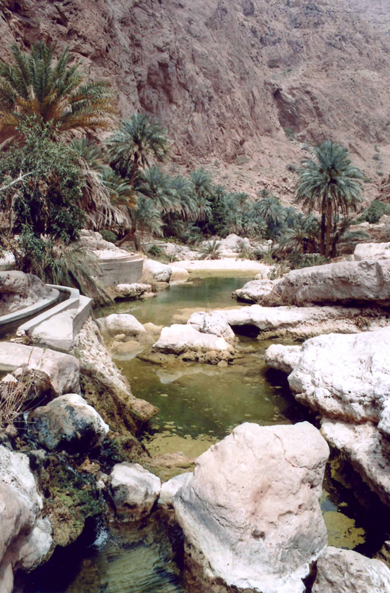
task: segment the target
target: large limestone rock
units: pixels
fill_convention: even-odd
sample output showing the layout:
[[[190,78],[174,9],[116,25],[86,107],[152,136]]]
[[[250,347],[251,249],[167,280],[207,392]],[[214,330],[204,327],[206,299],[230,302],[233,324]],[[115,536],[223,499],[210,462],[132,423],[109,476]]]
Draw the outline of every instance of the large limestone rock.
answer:
[[[358,422],[367,421],[379,422],[382,409],[390,394],[390,362],[388,354],[390,346],[390,327],[380,330],[352,335],[331,334],[312,338],[303,344],[301,354],[298,362],[288,379],[290,387],[298,400],[325,416]]]
[[[171,267],[154,260],[148,259],[144,259],[143,269],[142,282],[169,282],[172,273],[172,269]]]
[[[51,291],[38,277],[18,271],[0,271],[0,316],[15,312],[21,309],[35,304],[41,299],[47,298]]]
[[[348,460],[356,472],[360,474],[365,483],[369,486],[371,490],[377,494],[384,504],[390,507],[390,464],[386,449],[384,451],[381,435],[377,427],[371,423],[366,423],[358,425],[335,420],[323,419],[321,423],[321,432],[331,446],[341,453],[344,458]]]
[[[66,450],[70,452],[75,452],[88,450],[97,446],[103,441],[109,430],[108,426],[92,406],[88,405],[86,401],[78,394],[68,394],[57,398],[45,406],[36,408],[28,417],[29,429],[32,436],[36,438],[41,445],[50,450]]]
[[[34,477],[29,467],[29,461],[27,456],[21,453],[15,453],[0,445],[0,589],[2,593],[13,593],[13,572],[20,568],[27,570],[31,570],[37,567],[47,555],[52,547],[51,526],[49,521],[41,517],[42,505],[42,499],[37,490]]]
[[[79,361],[74,356],[48,349],[44,349],[39,347],[32,347],[21,344],[8,342],[0,342],[0,371],[12,371],[20,367],[24,366],[30,369],[35,369],[44,372],[50,379],[53,391],[55,395],[60,395],[64,393],[78,393],[80,389],[79,382]]]
[[[312,593],[390,593],[390,570],[384,563],[378,560],[367,558],[353,551],[336,548],[332,547],[328,547],[320,556],[317,562],[317,574],[315,582],[312,589]]]
[[[290,374],[298,363],[301,355],[301,351],[302,347],[297,345],[295,346],[286,346],[279,344],[272,344],[266,351],[265,356],[265,360],[268,366],[277,370]]]
[[[299,338],[306,338],[325,333],[335,332],[342,333],[356,333],[361,331],[362,327],[366,329],[376,329],[388,325],[388,320],[382,311],[370,308],[363,311],[358,308],[334,307],[299,307],[293,306],[265,307],[257,305],[227,310],[215,310],[210,313],[202,312],[197,312],[191,315],[188,322],[198,330],[207,333],[213,333],[228,339],[232,334],[232,327],[252,326],[258,329],[263,337],[272,337],[290,335]]]
[[[151,292],[152,288],[150,284],[140,283],[133,283],[129,284],[119,284],[113,287],[112,291],[114,299],[134,299],[139,297],[146,293]]]
[[[119,334],[125,334],[125,336],[137,336],[146,333],[146,331],[142,324],[131,314],[112,314],[103,319],[99,319],[98,323],[102,331],[106,331],[112,336]]]
[[[305,422],[291,426],[262,427],[247,423],[236,428],[233,433],[198,458],[193,476],[180,489],[174,497],[174,508],[186,539],[187,561],[194,576],[202,580],[206,591],[237,591],[271,593],[302,593],[306,590],[302,580],[309,572],[309,565],[327,545],[327,534],[319,504],[325,467],[329,452],[328,446],[316,428]]]
[[[208,334],[202,333],[190,325],[185,325],[178,324],[163,328],[159,339],[153,346],[153,350],[163,353],[179,355],[186,360],[196,360],[213,363],[232,358],[233,348],[223,337],[219,337],[213,334]]]
[[[133,464],[125,462],[114,466],[110,476],[110,490],[118,518],[122,521],[126,522],[138,520],[149,514],[153,506],[159,495],[161,488],[161,480],[138,464]]]
[[[173,501],[174,497],[183,486],[190,480],[192,476],[192,472],[185,472],[185,473],[177,475],[172,478],[166,482],[162,485],[158,501],[158,503],[164,507],[169,507],[173,505]]]
[[[344,304],[356,302],[363,303],[390,303],[390,260],[383,259],[378,261],[374,260],[340,262],[291,271],[280,279],[273,281],[252,281],[233,294],[240,299],[265,305],[278,306],[286,304],[299,305],[314,303],[324,304],[329,303],[337,303]]]
[[[355,246],[354,256],[355,261],[371,260],[369,259],[378,260],[390,259],[390,243],[362,243]]]

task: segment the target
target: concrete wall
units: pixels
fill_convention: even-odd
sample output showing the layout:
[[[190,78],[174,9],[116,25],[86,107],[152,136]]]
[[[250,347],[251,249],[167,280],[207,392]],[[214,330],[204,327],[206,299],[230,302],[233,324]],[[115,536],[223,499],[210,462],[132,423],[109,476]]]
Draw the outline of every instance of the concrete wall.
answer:
[[[143,259],[134,256],[130,256],[127,258],[117,258],[101,260],[100,265],[103,272],[100,277],[100,280],[104,286],[115,286],[119,284],[129,284],[137,282],[141,279],[143,268]]]

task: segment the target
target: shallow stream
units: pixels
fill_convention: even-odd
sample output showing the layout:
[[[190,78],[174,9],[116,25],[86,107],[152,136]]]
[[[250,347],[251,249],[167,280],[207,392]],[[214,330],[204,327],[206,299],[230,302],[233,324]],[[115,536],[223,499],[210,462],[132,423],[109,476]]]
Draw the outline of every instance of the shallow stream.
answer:
[[[208,365],[177,363],[159,366],[134,358],[130,360],[120,356],[116,361],[130,381],[134,395],[149,401],[161,410],[144,437],[151,455],[180,451],[193,459],[208,448],[212,443],[222,438],[236,426],[244,422],[255,422],[262,425],[293,423],[306,419],[314,420],[304,408],[296,403],[289,390],[285,374],[267,369],[264,360],[264,353],[270,342],[262,342],[251,336],[240,336],[239,348],[243,356],[228,368],[221,368]],[[183,592],[179,565],[174,561],[171,545],[163,527],[156,516],[149,525],[122,528],[120,532],[107,534],[99,531],[64,551],[55,554],[51,561],[33,574],[22,590],[26,593],[164,593]],[[113,312],[132,313],[141,323],[151,322],[163,326],[185,321],[193,311],[238,306],[231,298],[231,292],[245,284],[246,279],[209,279],[174,286],[148,301],[124,302],[101,311],[100,315],[105,316]],[[358,504],[352,492],[333,479],[329,464],[324,485],[322,507],[329,534],[329,544],[356,550],[371,557],[380,547],[384,539],[384,526],[381,517],[365,510]],[[167,479],[174,474],[168,469],[162,479]]]

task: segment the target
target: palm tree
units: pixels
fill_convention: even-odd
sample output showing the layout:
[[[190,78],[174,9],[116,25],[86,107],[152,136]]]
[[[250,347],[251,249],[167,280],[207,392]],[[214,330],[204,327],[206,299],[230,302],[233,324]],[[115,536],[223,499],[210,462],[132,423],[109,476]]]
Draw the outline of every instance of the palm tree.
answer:
[[[4,138],[15,137],[17,127],[21,120],[27,116],[36,116],[44,123],[53,122],[56,131],[62,132],[76,129],[90,131],[108,129],[116,112],[112,93],[108,82],[104,81],[84,82],[84,75],[79,69],[80,63],[70,65],[71,55],[67,48],[63,50],[55,64],[53,61],[53,46],[38,41],[33,47],[30,53],[24,53],[18,45],[11,46],[14,64],[0,63],[0,128]]]
[[[139,170],[150,166],[150,157],[162,162],[168,154],[169,144],[165,129],[161,127],[159,123],[153,123],[145,113],[139,113],[131,116],[130,120],[122,120],[120,128],[107,139],[108,153],[111,163],[123,177],[128,177],[130,185],[134,184],[135,177]]]
[[[285,214],[284,209],[278,198],[272,195],[265,189],[261,194],[263,197],[257,204],[257,214],[261,216],[267,225],[269,234],[273,237],[278,235],[285,219]]]
[[[300,176],[296,189],[296,201],[301,203],[310,211],[316,208],[321,214],[321,254],[329,258],[331,247],[331,232],[334,216],[340,213],[345,216],[351,211],[356,211],[361,199],[361,181],[363,174],[358,168],[352,165],[348,155],[348,150],[336,143],[327,141],[314,149],[316,160],[310,159],[305,159],[299,172]]]
[[[142,178],[139,184],[136,188],[137,192],[143,196],[151,199],[156,207],[164,214],[181,211],[181,205],[179,196],[172,186],[172,181],[169,175],[165,174],[158,166],[153,166],[142,173]]]

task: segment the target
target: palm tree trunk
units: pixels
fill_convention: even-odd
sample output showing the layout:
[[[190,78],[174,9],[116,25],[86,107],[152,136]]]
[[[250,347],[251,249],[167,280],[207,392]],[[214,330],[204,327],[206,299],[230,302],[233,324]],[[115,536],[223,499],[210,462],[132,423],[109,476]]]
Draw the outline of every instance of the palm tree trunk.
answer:
[[[325,256],[329,258],[330,252],[331,235],[332,217],[332,203],[330,199],[328,198],[327,206],[326,223],[326,245]]]
[[[133,186],[133,184],[136,173],[138,170],[138,168],[139,156],[137,151],[134,155],[134,159],[132,168],[131,175],[129,180],[129,184],[132,188]]]
[[[325,254],[325,239],[326,221],[326,217],[325,208],[323,207],[321,219],[321,229],[320,250],[320,254],[323,255]]]

